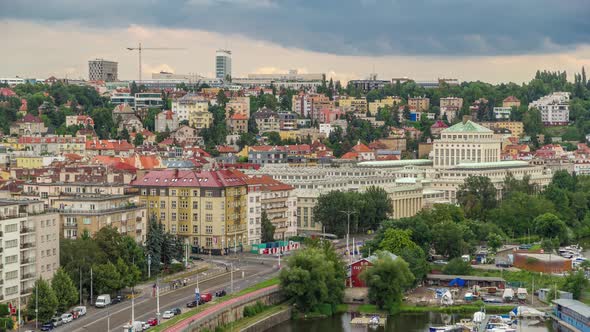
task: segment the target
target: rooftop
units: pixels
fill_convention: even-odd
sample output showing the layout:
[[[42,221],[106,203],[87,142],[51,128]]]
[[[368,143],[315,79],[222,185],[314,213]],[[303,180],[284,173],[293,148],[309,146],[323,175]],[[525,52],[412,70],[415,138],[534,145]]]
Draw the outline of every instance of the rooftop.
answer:
[[[552,302],[560,306],[570,309],[583,316],[587,319],[590,318],[590,306],[587,305],[579,301],[571,299],[557,299]]]
[[[432,274],[427,274],[426,278],[432,280],[452,280],[456,278],[459,278],[468,281],[478,281],[499,282],[505,282],[505,279],[498,277],[475,276],[452,275]]]
[[[509,161],[487,162],[479,162],[481,163],[473,162],[462,162],[451,169],[479,169],[502,168],[509,168],[528,167],[529,163],[525,161],[513,160],[515,161]]]
[[[423,159],[407,159],[403,160],[398,160],[376,161],[366,161],[358,163],[357,166],[374,167],[401,167],[414,165],[415,166],[429,166],[433,164],[433,160]]]
[[[442,133],[467,133],[465,132],[474,133],[493,133],[493,131],[489,129],[470,120],[464,122],[460,122],[442,131]]]

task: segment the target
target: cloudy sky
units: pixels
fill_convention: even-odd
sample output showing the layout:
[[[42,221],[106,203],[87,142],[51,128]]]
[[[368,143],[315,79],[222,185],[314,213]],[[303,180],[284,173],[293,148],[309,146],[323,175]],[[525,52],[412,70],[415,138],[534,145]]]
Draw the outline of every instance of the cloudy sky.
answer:
[[[44,78],[50,75],[87,78],[87,60],[98,57],[118,61],[120,79],[136,79],[138,75],[137,54],[124,49],[142,42],[144,47],[173,47],[185,50],[145,51],[143,59],[143,76],[162,70],[180,73],[196,73],[213,76],[215,49],[228,47],[233,53],[233,77],[255,72],[261,73],[284,72],[291,68],[306,72],[324,72],[337,79],[365,78],[373,70],[383,79],[406,76],[418,79],[432,79],[444,77],[495,82],[527,82],[537,69],[577,71],[583,66],[590,67],[590,1],[586,0],[146,0],[17,0],[0,0],[0,28],[3,46],[0,50],[0,77],[22,76]]]

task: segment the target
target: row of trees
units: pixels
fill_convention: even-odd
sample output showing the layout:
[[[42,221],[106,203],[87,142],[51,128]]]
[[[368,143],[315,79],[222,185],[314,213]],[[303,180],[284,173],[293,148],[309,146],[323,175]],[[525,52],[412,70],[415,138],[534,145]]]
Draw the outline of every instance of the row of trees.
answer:
[[[42,279],[38,279],[35,284],[32,294],[27,305],[27,316],[31,319],[36,319],[35,311],[38,309],[38,318],[41,323],[50,320],[56,313],[64,313],[79,300],[79,293],[77,288],[68,274],[63,268],[59,268],[50,283]]]

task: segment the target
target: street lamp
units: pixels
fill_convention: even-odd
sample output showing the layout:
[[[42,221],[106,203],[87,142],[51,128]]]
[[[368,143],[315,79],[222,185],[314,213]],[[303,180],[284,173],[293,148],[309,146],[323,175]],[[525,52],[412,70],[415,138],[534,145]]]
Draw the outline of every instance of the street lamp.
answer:
[[[352,265],[352,256],[350,252],[349,244],[350,226],[350,217],[352,214],[356,214],[357,212],[349,209],[349,210],[340,211],[340,213],[343,213],[347,215],[347,227],[346,244],[347,252],[349,256],[349,265]],[[351,288],[352,286],[352,273],[350,273],[350,278],[349,282]]]

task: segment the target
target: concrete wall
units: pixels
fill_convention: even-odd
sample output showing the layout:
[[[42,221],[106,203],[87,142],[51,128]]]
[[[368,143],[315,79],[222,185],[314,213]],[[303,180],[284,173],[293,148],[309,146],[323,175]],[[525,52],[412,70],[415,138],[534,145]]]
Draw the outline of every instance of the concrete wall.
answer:
[[[225,325],[229,323],[243,318],[244,307],[255,304],[258,301],[264,304],[269,305],[277,304],[285,300],[284,296],[277,287],[257,296],[248,298],[241,301],[212,312],[201,319],[191,322],[182,332],[199,332],[206,328],[212,331],[214,331],[216,327]]]
[[[283,322],[288,321],[291,317],[292,311],[291,307],[290,307],[275,314],[253,324],[241,330],[240,332],[263,332]]]

